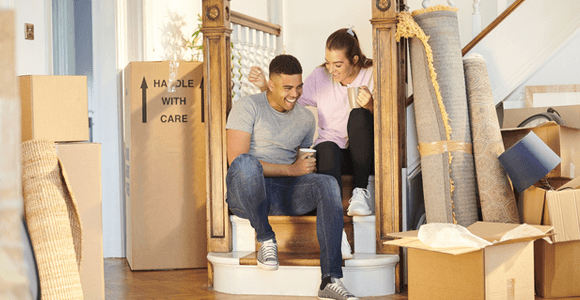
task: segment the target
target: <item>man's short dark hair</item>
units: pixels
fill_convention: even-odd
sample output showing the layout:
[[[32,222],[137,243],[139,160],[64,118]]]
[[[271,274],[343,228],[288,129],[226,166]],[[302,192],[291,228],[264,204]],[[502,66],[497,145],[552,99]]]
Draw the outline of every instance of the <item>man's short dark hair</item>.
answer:
[[[302,68],[300,63],[294,56],[286,54],[282,54],[277,56],[270,62],[269,69],[269,75],[276,74],[281,75],[279,74],[291,75],[302,74]]]

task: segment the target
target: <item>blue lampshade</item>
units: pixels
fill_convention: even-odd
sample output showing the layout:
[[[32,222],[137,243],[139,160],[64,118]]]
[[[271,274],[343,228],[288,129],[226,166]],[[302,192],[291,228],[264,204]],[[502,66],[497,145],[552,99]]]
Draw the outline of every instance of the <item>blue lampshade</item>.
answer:
[[[529,187],[540,180],[561,163],[561,158],[532,131],[530,132],[498,157],[499,160],[517,191],[521,193]]]

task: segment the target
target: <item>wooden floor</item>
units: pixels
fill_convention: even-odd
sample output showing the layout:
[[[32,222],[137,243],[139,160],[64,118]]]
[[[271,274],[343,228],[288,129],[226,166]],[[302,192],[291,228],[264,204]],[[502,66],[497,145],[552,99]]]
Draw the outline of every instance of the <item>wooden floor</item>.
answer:
[[[141,300],[154,299],[183,299],[196,300],[200,299],[237,300],[265,300],[269,299],[292,300],[296,300],[319,299],[316,297],[265,296],[247,295],[234,295],[216,292],[208,288],[207,281],[207,269],[172,270],[170,271],[131,271],[125,259],[115,258],[108,258],[104,260],[105,282],[105,290],[106,300],[127,299],[137,299]],[[400,294],[387,296],[377,297],[365,297],[360,299],[377,300],[407,300],[406,294]]]
[[[138,271],[132,272],[124,258],[104,258],[105,284],[105,292],[106,300],[112,300],[137,299],[141,300],[166,299],[211,300],[211,299],[224,300],[268,300],[272,299],[277,300],[299,300],[318,299],[317,297],[277,296],[234,295],[216,292],[209,288],[207,284],[207,269],[197,269],[162,271]],[[388,296],[372,297],[364,297],[360,299],[373,300],[408,300],[407,293],[397,294]],[[543,298],[536,296],[534,300],[542,300]],[[573,298],[579,300],[580,298]]]

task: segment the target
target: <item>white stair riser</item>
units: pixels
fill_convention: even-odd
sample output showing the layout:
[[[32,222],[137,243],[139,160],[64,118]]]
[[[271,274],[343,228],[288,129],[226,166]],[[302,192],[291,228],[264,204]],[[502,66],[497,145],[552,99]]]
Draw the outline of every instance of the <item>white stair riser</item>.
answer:
[[[239,265],[239,258],[244,256],[248,252],[233,253],[208,253],[208,260],[212,263],[214,290],[225,293],[235,294],[306,296],[316,296],[321,278],[320,267],[305,266],[301,267],[289,266],[282,266],[276,271],[264,271],[255,266],[247,266]],[[366,254],[347,261],[343,271],[343,283],[352,293],[360,297],[382,296],[395,293],[395,267],[399,259],[397,255],[378,255]]]

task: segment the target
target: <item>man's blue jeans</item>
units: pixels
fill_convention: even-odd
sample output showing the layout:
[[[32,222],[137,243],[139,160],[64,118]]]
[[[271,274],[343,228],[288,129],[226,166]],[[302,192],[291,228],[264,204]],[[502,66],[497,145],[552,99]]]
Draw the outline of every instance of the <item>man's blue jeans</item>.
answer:
[[[342,204],[339,187],[334,177],[321,174],[308,174],[298,177],[264,177],[261,163],[252,154],[242,154],[235,159],[229,168],[226,179],[227,189],[227,202],[231,211],[237,216],[249,220],[257,235],[257,240],[261,242],[276,237],[268,221],[268,215],[303,215],[317,208],[317,236],[320,246],[320,259],[322,278],[329,276],[342,278],[342,264],[341,245],[342,233],[344,225]]]

